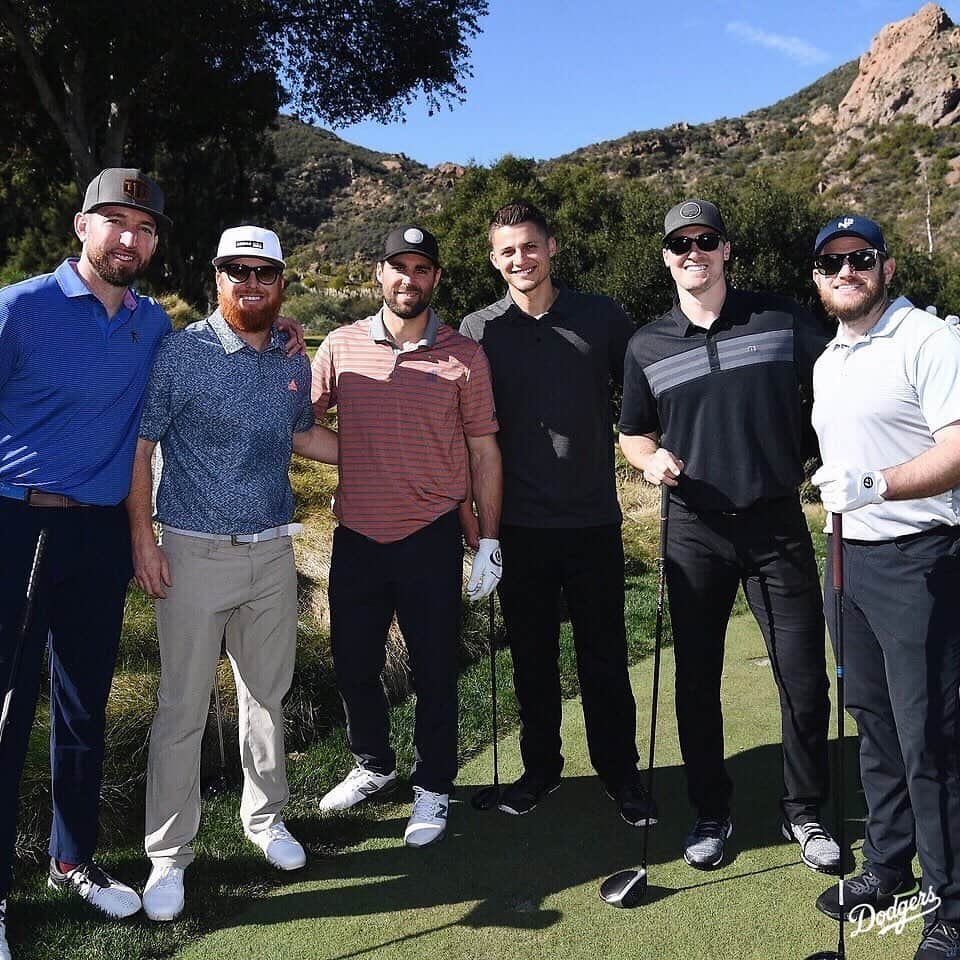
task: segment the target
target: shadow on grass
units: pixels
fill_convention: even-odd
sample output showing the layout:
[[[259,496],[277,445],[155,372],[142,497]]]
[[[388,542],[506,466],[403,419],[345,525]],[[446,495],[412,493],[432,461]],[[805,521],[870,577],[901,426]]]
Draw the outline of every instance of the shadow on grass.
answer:
[[[596,896],[597,885],[607,874],[636,865],[641,853],[642,831],[623,823],[596,777],[571,777],[530,816],[514,817],[495,811],[483,813],[472,810],[468,800],[475,787],[464,787],[452,804],[447,838],[436,846],[414,852],[401,846],[406,809],[397,805],[385,808],[378,819],[349,818],[372,846],[346,850],[327,860],[311,864],[306,880],[319,881],[315,889],[284,892],[256,905],[252,915],[238,917],[233,926],[282,924],[310,918],[372,916],[463,904],[466,915],[416,934],[406,935],[337,955],[338,960],[373,953],[449,927],[544,930],[563,918],[549,898],[565,890],[586,885],[588,896]],[[649,903],[704,886],[734,883],[746,876],[796,867],[797,847],[780,839],[778,789],[781,779],[780,746],[765,745],[731,757],[727,766],[739,790],[734,799],[734,830],[722,873],[684,872],[684,883],[674,888],[658,884],[657,865],[676,861],[692,820],[681,766],[657,769],[656,789],[661,821],[651,829],[648,862],[651,884],[643,901]],[[755,870],[736,870],[737,859],[745,851],[781,846],[783,862]],[[862,834],[855,821],[863,806],[851,782],[848,800],[848,844]],[[846,745],[853,763],[856,745],[851,738]]]

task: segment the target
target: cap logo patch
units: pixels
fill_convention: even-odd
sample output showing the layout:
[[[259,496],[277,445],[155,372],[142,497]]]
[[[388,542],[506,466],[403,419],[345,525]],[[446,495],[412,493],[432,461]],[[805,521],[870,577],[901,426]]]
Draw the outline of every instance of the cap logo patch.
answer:
[[[404,231],[403,238],[405,242],[413,244],[421,244],[424,240],[424,235],[421,230],[414,228],[410,228]]]
[[[264,243],[258,240],[247,240],[237,239],[234,244],[236,248],[248,248],[263,249]]]
[[[843,230],[847,229],[854,224],[854,219],[850,217],[846,217],[838,221],[837,228]]]
[[[123,195],[131,200],[142,203],[147,200],[149,193],[149,188],[147,184],[140,180],[133,178],[125,178],[122,183],[122,191]]]
[[[692,219],[700,216],[702,212],[700,204],[693,202],[687,202],[680,208],[679,213],[680,216],[686,219]]]

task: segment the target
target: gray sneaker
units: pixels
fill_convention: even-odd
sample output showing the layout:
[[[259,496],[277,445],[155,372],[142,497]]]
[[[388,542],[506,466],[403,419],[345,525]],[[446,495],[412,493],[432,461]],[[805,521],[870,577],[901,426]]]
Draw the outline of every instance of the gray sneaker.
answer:
[[[840,851],[838,844],[820,823],[812,821],[801,824],[790,824],[785,822],[781,823],[781,833],[786,840],[794,840],[799,844],[802,862],[815,871],[831,874],[839,873]]]
[[[729,817],[722,820],[706,817],[699,817],[695,823],[684,844],[684,859],[690,865],[698,869],[705,870],[718,866],[723,859],[725,842],[733,833],[732,823]]]

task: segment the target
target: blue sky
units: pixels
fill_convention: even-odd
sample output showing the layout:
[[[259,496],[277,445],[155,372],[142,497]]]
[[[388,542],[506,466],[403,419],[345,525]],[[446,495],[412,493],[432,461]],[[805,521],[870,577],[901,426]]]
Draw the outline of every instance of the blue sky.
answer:
[[[335,131],[346,140],[377,150],[401,153],[431,165],[446,161],[487,164],[508,153],[523,157],[550,158],[596,141],[616,138],[631,131],[731,117],[770,104],[801,89],[835,67],[866,52],[874,35],[887,23],[913,15],[922,5],[921,0],[804,0],[797,2],[728,0],[688,4],[662,0],[489,0],[489,12],[472,44],[473,75],[465,103],[431,118],[420,102],[409,107],[406,123],[386,125],[365,122]],[[960,2],[941,4],[956,22],[960,19]]]

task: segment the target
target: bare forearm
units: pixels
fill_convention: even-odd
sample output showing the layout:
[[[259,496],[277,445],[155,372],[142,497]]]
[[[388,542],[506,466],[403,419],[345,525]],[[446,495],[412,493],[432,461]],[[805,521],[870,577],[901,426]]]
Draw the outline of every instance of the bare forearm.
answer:
[[[147,540],[154,543],[154,534],[152,522],[152,497],[153,487],[152,466],[153,444],[147,445],[141,440],[135,454],[130,492],[125,502],[134,546],[139,542]]]
[[[499,447],[495,441],[481,449],[471,449],[470,454],[471,483],[473,496],[476,503],[479,523],[479,537],[486,539],[498,539],[502,504],[502,465]]]
[[[630,436],[620,433],[619,438],[620,447],[626,459],[636,468],[642,472],[646,469],[650,459],[658,448],[657,440],[652,435],[636,435]]]
[[[329,464],[337,464],[339,459],[339,441],[337,432],[319,424],[306,431],[298,432],[293,434],[293,449],[295,453],[310,459]]]
[[[935,496],[960,485],[960,436],[952,435],[916,457],[899,465],[887,468],[882,471],[887,487],[884,500],[906,500]]]

